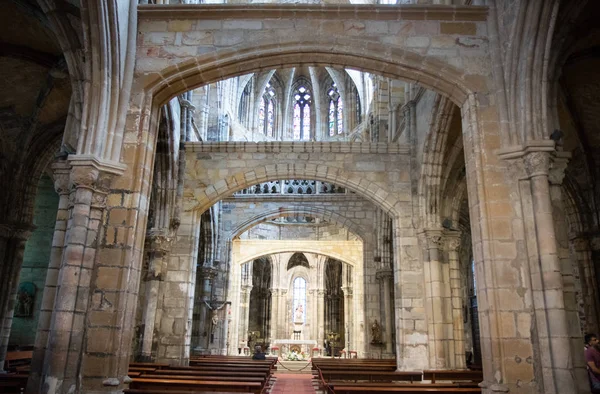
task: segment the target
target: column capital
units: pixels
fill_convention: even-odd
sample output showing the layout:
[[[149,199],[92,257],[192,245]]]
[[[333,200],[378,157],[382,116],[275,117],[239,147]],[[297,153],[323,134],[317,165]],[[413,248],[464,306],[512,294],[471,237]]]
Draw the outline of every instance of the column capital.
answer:
[[[106,161],[91,155],[69,155],[67,161],[71,168],[69,183],[71,189],[82,187],[92,189],[93,191],[106,192],[109,188],[113,177],[120,176],[124,173],[127,167],[123,164]]]
[[[53,178],[54,186],[56,192],[60,195],[65,195],[69,193],[69,182],[71,170],[71,166],[69,162],[65,160],[59,160],[54,163],[50,166]]]
[[[428,249],[441,249],[443,246],[443,230],[439,229],[423,229],[420,235],[424,241]]]
[[[198,273],[203,279],[207,279],[211,280],[215,278],[218,273],[218,270],[212,267],[208,266],[199,266],[197,270]],[[252,288],[252,285],[248,287]]]
[[[0,223],[0,237],[5,238],[11,238],[20,240],[25,241],[30,237],[36,226],[30,224],[22,223]]]
[[[378,269],[376,273],[376,279],[380,280],[384,280],[389,278],[393,278],[393,273],[392,269]]]
[[[579,235],[571,239],[571,241],[576,251],[583,251],[590,248],[590,240],[587,236],[583,235]]]
[[[508,168],[511,177],[519,179],[529,179],[536,176],[548,176],[550,183],[560,185],[562,182],[568,162],[571,157],[571,152],[557,151],[553,140],[539,140],[537,141],[529,141],[524,144],[501,149],[496,152],[501,160],[505,160],[511,164]]]
[[[169,233],[167,229],[150,229],[147,233],[145,238],[147,250],[151,253],[166,255],[170,250],[173,241],[173,237],[169,236]]]
[[[461,232],[456,230],[446,230],[444,233],[444,239],[449,250],[452,251],[458,252],[460,250],[461,244]]]

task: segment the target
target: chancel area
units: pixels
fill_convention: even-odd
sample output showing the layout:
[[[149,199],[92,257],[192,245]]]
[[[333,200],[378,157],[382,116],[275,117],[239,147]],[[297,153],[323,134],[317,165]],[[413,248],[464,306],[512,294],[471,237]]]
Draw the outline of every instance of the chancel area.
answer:
[[[600,332],[600,210],[600,143],[597,114],[600,107],[599,3],[591,0],[314,0],[306,1],[150,0],[6,0],[0,16],[0,392],[58,394],[89,393],[340,393],[404,392],[546,394],[593,394],[595,345],[587,340]]]

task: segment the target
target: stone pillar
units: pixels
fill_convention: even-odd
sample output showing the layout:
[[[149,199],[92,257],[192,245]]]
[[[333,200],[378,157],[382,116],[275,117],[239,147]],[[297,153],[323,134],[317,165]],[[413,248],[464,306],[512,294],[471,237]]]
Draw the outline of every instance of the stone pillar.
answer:
[[[200,293],[196,295],[194,308],[196,317],[195,318],[197,326],[197,335],[193,344],[194,350],[203,351],[207,351],[210,346],[210,342],[212,331],[212,322],[210,305],[212,290],[212,283],[216,276],[217,272],[213,267],[203,266],[199,268],[198,276],[199,282],[197,286]]]
[[[526,184],[530,188],[534,228],[534,238],[537,243],[537,260],[530,267],[537,330],[540,346],[542,375],[544,379],[544,387],[547,392],[558,393],[569,392],[577,387],[571,368],[575,365],[581,365],[572,352],[569,331],[569,315],[566,309],[564,287],[555,228],[549,177],[551,154],[545,151],[533,151],[525,154],[524,163],[527,180]],[[582,379],[586,380],[584,372]]]
[[[450,323],[451,299],[449,289],[449,265],[443,263],[443,239],[441,230],[424,230],[423,237],[425,248],[424,253],[426,257],[424,267],[426,305],[428,324],[429,367],[433,369],[444,369],[450,366],[450,353],[449,333],[453,330]]]
[[[155,355],[153,351],[155,340],[154,335],[157,312],[158,307],[159,293],[161,289],[161,282],[165,280],[167,269],[167,263],[166,258],[171,248],[172,238],[168,236],[168,230],[164,229],[151,229],[146,236],[146,250],[148,254],[148,267],[145,278],[142,279],[146,281],[146,294],[142,320],[144,325],[144,330],[142,342],[140,349],[140,361],[150,362],[155,360]]]
[[[271,300],[272,298],[271,307],[271,324],[269,336],[270,340],[272,341],[276,339],[281,339],[278,330],[278,320],[280,312],[279,310],[280,304],[281,293],[280,289],[275,289],[271,289]]]
[[[50,259],[48,267],[38,323],[30,374],[28,381],[28,392],[35,392],[40,386],[40,381],[41,377],[54,305],[59,271],[63,255],[65,241],[65,237],[69,215],[69,182],[70,166],[67,161],[60,161],[51,165],[55,189],[59,196],[59,203],[53,237]]]
[[[247,339],[248,341],[248,332],[250,305],[250,294],[252,289],[252,285],[246,285],[241,286],[240,308],[239,335],[248,347]],[[252,351],[252,349],[249,350]]]
[[[344,329],[345,347],[347,351],[356,350],[356,347],[352,347],[356,340],[352,336],[352,325],[353,327],[352,317],[354,316],[353,309],[353,291],[352,287],[348,286],[344,286],[342,289],[344,300],[344,326],[340,329]]]
[[[592,259],[590,244],[589,238],[580,235],[572,240],[573,247],[579,268],[579,274],[581,282],[582,292],[583,306],[585,317],[585,325],[584,327],[585,333],[598,333],[600,327],[598,314],[600,310],[599,306],[598,293],[596,278],[596,271]]]
[[[3,252],[0,269],[0,371],[3,369],[12,323],[19,281],[21,267],[23,262],[23,256],[26,242],[33,230],[33,226],[25,224],[0,224],[0,252]]]
[[[317,291],[317,341],[320,347],[324,345],[323,344],[325,339],[325,305],[325,290],[320,287]]]
[[[85,318],[91,307],[95,309],[112,306],[105,292],[97,288],[91,295],[91,281],[94,276],[97,284],[114,283],[118,280],[111,269],[95,267],[95,259],[100,240],[100,225],[103,221],[107,196],[112,178],[122,173],[122,168],[111,164],[105,164],[93,158],[85,157],[69,158],[72,166],[69,181],[70,196],[69,217],[65,234],[64,248],[57,281],[56,293],[42,372],[42,393],[62,393],[83,391],[86,383],[82,377],[84,358],[90,354],[113,356],[110,352],[110,344],[111,330],[95,324],[93,317]],[[121,383],[116,378],[103,379],[108,391]],[[119,219],[125,222],[125,215]],[[94,339],[86,341],[86,337]]]
[[[388,355],[393,353],[393,311],[391,297],[391,285],[393,278],[393,273],[391,269],[379,269],[376,276],[380,283],[381,289],[381,293],[383,297],[383,304],[384,322],[383,320],[384,333],[383,340],[385,344],[385,351]]]
[[[565,289],[557,234],[555,226],[555,214],[560,212],[554,210],[550,178],[550,170],[556,158],[558,164],[562,159],[554,150],[554,141],[532,141],[525,146],[504,149],[499,152],[501,158],[508,160],[512,178],[518,178],[518,188],[525,232],[524,236],[527,255],[527,263],[523,268],[523,274],[528,279],[526,283],[530,287],[531,323],[531,342],[534,350],[532,363],[534,375],[539,376],[540,393],[555,394],[586,392],[588,386],[586,372],[582,367],[581,342],[577,345],[572,341],[573,333],[570,328],[571,312],[565,302]],[[515,364],[511,369],[511,373],[523,372],[523,366]],[[516,336],[514,329],[511,334],[505,336]],[[521,329],[520,336],[526,334]],[[525,320],[516,323],[526,324]],[[507,329],[512,326],[504,325]]]
[[[463,306],[462,289],[460,269],[460,259],[459,255],[461,243],[460,232],[456,231],[446,231],[444,236],[448,250],[448,261],[450,273],[451,311],[453,334],[453,348],[450,352],[454,354],[454,358],[449,360],[449,367],[456,369],[461,369],[466,368],[465,343],[464,338],[464,325]]]

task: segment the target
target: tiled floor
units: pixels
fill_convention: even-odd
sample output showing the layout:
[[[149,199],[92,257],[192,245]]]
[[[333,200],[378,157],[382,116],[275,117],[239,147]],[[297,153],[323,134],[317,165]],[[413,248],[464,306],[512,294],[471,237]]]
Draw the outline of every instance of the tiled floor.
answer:
[[[304,374],[297,374],[275,373],[276,381],[271,392],[273,394],[280,394],[284,393],[291,394],[302,394],[309,393],[314,394],[315,391],[312,385],[312,374],[308,373]]]

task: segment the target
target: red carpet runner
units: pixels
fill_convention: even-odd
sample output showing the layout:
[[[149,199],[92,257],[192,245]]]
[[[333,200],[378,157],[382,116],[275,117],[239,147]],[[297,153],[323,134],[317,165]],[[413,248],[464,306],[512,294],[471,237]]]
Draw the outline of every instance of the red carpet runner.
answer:
[[[315,391],[312,385],[312,376],[310,373],[302,374],[297,374],[275,373],[276,381],[270,394],[302,394],[309,393],[314,394]]]

